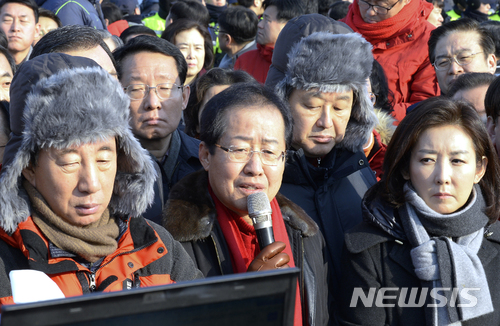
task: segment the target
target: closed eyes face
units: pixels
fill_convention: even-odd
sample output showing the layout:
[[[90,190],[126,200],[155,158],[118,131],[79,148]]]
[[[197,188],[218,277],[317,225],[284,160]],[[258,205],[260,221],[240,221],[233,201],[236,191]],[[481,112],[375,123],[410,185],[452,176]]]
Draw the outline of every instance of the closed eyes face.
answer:
[[[353,94],[352,90],[346,92],[334,93],[323,93],[313,89],[307,91],[299,89],[295,89],[290,96],[289,101],[294,122],[292,146],[296,149],[302,148],[306,156],[313,157],[321,157],[329,153],[333,148],[337,144],[344,138],[346,128],[351,115],[353,100]]]
[[[441,214],[449,214],[458,210],[466,204],[471,194],[473,185],[479,182],[486,171],[487,161],[485,157],[477,159],[471,137],[466,134],[461,127],[450,125],[430,128],[423,132],[411,154],[409,169],[409,175],[405,177],[410,180],[417,193],[431,209]]]
[[[35,37],[39,36],[40,25],[35,22],[35,18],[33,10],[29,7],[23,4],[17,3],[7,3],[2,8],[0,12],[0,27],[6,35],[8,40],[8,48],[11,53],[25,52],[32,44]]]
[[[98,221],[109,204],[113,191],[117,167],[117,154],[115,137],[106,140],[60,150],[52,148],[40,150],[35,167],[31,165],[23,171],[23,175],[40,193],[55,214],[69,223],[78,226],[84,226]]]

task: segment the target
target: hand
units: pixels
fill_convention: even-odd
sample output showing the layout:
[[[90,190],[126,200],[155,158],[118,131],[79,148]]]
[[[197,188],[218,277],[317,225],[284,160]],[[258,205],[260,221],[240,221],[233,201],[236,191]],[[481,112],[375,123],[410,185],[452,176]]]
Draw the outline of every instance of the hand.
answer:
[[[250,264],[246,272],[259,271],[270,270],[280,268],[289,268],[288,262],[290,261],[290,257],[286,253],[282,252],[286,246],[283,242],[279,241],[270,244],[263,249],[255,258]]]

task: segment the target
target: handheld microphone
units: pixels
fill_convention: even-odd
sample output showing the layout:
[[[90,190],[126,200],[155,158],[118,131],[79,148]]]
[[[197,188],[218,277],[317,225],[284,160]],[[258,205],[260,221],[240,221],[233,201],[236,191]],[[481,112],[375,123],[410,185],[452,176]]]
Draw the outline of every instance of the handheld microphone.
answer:
[[[266,194],[262,192],[259,192],[251,194],[247,197],[247,204],[249,216],[252,220],[256,233],[259,244],[261,250],[268,245],[275,242],[273,233],[272,224],[272,211],[269,200]]]

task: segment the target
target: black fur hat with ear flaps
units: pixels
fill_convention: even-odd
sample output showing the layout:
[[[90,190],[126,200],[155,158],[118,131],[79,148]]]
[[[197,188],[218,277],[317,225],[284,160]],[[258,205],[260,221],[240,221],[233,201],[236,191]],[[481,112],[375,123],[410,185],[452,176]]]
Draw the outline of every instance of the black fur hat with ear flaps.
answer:
[[[275,89],[280,96],[286,99],[291,89],[300,89],[305,90],[316,89],[320,92],[344,92],[352,90],[354,94],[354,99],[350,118],[345,133],[344,139],[334,147],[347,149],[353,152],[358,152],[362,150],[363,145],[367,142],[374,127],[378,121],[368,94],[367,81],[370,76],[373,62],[372,47],[362,36],[356,33],[342,34],[332,34],[328,32],[316,32],[304,38],[294,45],[288,53],[289,60],[284,78],[276,85]]]
[[[11,85],[14,91],[24,95],[15,98],[13,107],[23,111],[14,114],[13,133],[14,137],[8,142],[9,154],[5,159],[0,178],[0,227],[9,233],[13,233],[20,222],[25,221],[30,214],[29,205],[21,185],[23,169],[27,167],[35,154],[41,149],[55,148],[62,149],[82,145],[115,137],[117,144],[117,170],[112,197],[108,207],[112,214],[136,217],[141,215],[152,201],[154,196],[153,187],[156,175],[152,160],[147,152],[134,137],[129,126],[129,100],[118,81],[89,59],[56,53],[37,57],[23,64]]]

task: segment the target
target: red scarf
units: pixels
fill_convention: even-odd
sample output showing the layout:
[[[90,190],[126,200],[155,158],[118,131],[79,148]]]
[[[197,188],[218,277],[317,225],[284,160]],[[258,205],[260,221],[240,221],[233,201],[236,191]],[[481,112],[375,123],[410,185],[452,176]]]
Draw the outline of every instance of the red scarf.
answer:
[[[361,16],[358,4],[359,0],[355,0],[349,7],[348,15],[342,20],[356,32],[360,33],[363,37],[373,45],[391,38],[398,34],[407,27],[411,26],[419,19],[425,19],[434,8],[432,4],[423,0],[411,0],[399,13],[392,17],[374,24],[366,23]]]
[[[272,63],[272,58],[274,49],[274,45],[262,45],[257,43],[257,48],[262,58],[264,58],[267,62]]]
[[[236,273],[242,273],[246,272],[250,263],[260,251],[257,240],[256,234],[254,228],[244,221],[243,218],[225,206],[217,197],[213,192],[208,182],[208,189],[211,196],[214,201],[217,214],[217,218],[230,252],[233,268]],[[286,246],[283,252],[289,255],[290,258],[289,267],[295,267],[295,265],[291,248],[281,211],[276,198],[271,201],[273,230],[276,241],[280,241],[284,242]],[[294,326],[302,326],[302,316],[299,286],[297,286],[294,321]],[[250,248],[244,246],[250,244]]]

